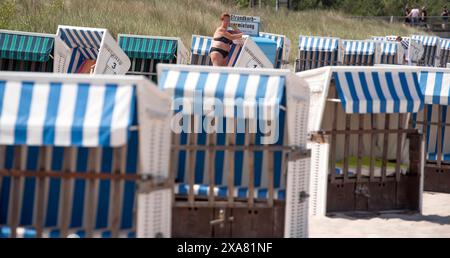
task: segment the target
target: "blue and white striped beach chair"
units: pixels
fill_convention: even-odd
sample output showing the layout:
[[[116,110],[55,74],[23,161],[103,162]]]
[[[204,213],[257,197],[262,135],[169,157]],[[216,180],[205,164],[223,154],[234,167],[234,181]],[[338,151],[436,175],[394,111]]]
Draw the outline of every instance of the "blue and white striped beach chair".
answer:
[[[450,102],[450,73],[448,69],[436,68],[426,68],[420,72],[419,80],[422,91],[423,89],[425,107],[423,112],[414,117],[415,126],[423,132],[426,140],[426,157],[424,189],[429,191],[444,192],[450,193],[450,171],[447,166],[450,165],[450,135],[448,130],[450,127],[450,109],[448,109]]]
[[[439,67],[443,67],[443,68],[447,67],[447,64],[450,63],[450,39],[441,39],[440,56],[440,62]]]
[[[59,73],[77,73],[86,60],[95,60],[95,66],[91,68],[91,74],[124,74],[129,70],[130,64],[130,60],[114,39],[110,34],[107,29],[67,26],[59,25],[55,40],[54,72]]]
[[[380,45],[380,47],[381,55],[379,63],[382,64],[403,64],[404,54],[404,49],[399,42],[382,41],[376,43]]]
[[[277,44],[277,53],[274,67],[276,68],[280,68],[284,69],[288,67],[287,66],[289,62],[290,46],[291,44],[289,39],[284,35],[275,34],[264,32],[260,32],[259,36],[262,37],[268,38],[274,40]]]
[[[46,72],[53,72],[53,61],[54,35],[48,34],[34,33],[18,31],[0,30],[0,71],[23,71]]]
[[[311,162],[311,194],[310,207],[311,214],[321,216],[334,212],[401,210],[420,211],[420,189],[421,167],[421,138],[419,132],[407,126],[410,115],[418,112],[423,107],[423,97],[417,78],[417,71],[405,66],[396,66],[384,67],[325,67],[314,70],[297,73],[299,77],[309,83],[311,89],[309,131],[312,136],[310,145],[312,153]]]
[[[339,64],[339,50],[340,38],[325,37],[305,36],[299,36],[299,52],[295,67],[296,72],[317,68],[325,66],[331,66]]]
[[[402,64],[406,61],[408,52],[410,38],[406,37],[401,37],[402,39],[399,43],[397,40],[398,36],[393,35],[391,36],[372,36],[370,40],[377,41],[380,46],[381,55],[379,63],[382,64]]]
[[[306,193],[308,162],[307,155],[298,159],[293,157],[293,152],[297,152],[306,147],[308,102],[309,90],[294,76],[286,70],[268,69],[262,70],[191,66],[160,65],[158,69],[159,79],[159,87],[171,94],[175,105],[176,116],[183,121],[184,130],[173,134],[172,167],[171,171],[177,183],[175,190],[178,200],[175,205],[179,208],[174,216],[179,216],[174,227],[174,236],[206,236],[210,228],[208,216],[222,208],[233,207],[234,222],[232,226],[233,236],[241,237],[250,236],[270,236],[303,237],[307,235],[305,224],[306,214],[305,203],[298,202],[302,191]],[[271,216],[264,219],[258,216],[244,217],[259,206],[261,214],[272,214],[279,207],[286,210],[286,216],[275,218]],[[249,227],[255,221],[264,221],[270,232]],[[198,208],[187,211],[184,207],[196,207],[214,210],[202,210],[204,217],[196,213]],[[190,223],[193,223],[199,227],[187,227]],[[273,229],[275,224],[280,226],[274,233]]]
[[[343,58],[343,65],[352,66],[371,66],[377,63],[377,55],[379,55],[376,50],[377,50],[376,45],[374,41],[356,40],[343,40],[344,53]]]
[[[155,183],[168,177],[170,133],[169,97],[143,77],[75,75],[24,73],[4,73],[0,74],[0,237],[141,237],[170,236],[170,221],[172,193],[170,184],[158,192],[142,186],[136,193],[136,186],[152,178]]]
[[[433,67],[438,64],[436,62],[436,56],[439,55],[440,42],[440,38],[435,36],[411,35],[411,39],[416,40],[422,44],[424,48],[424,54],[422,58],[418,63],[420,66],[424,66]]]
[[[144,75],[156,83],[157,82],[156,67],[158,63],[163,63],[188,64],[188,51],[185,47],[180,38],[171,37],[148,36],[119,34],[118,39],[119,45],[131,60],[131,67],[127,74],[134,75]]]
[[[271,67],[269,68],[274,68],[277,64],[279,46],[278,42],[274,39],[267,37],[257,36],[259,37],[250,37],[254,44],[254,47],[257,48],[261,51],[260,54],[266,58],[268,62],[270,62]],[[249,40],[245,40],[244,43],[243,48],[247,47],[248,49],[248,45],[247,41]],[[254,52],[249,56],[253,58],[253,56],[252,55],[256,56]],[[244,56],[245,54],[246,50],[245,52],[244,50]]]
[[[190,64],[195,65],[212,65],[209,53],[213,39],[212,37],[196,35],[192,35],[191,52],[191,59]]]

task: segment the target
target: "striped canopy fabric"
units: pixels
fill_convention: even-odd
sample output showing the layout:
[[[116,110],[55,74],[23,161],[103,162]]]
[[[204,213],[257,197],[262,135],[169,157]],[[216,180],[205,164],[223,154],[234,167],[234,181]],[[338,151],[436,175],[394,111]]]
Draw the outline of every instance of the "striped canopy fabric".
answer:
[[[29,34],[23,34],[15,33],[4,31],[0,31],[0,59],[8,59],[25,61],[44,62],[48,61],[53,50],[54,44],[54,38],[49,36],[41,36]]]
[[[422,71],[419,78],[420,84],[424,97],[424,104],[430,104],[443,105],[445,106],[450,105],[450,72],[445,72],[441,71],[437,72]]]
[[[398,36],[392,35],[388,36],[373,36],[372,35],[371,40],[378,41],[382,41],[397,42],[397,40]],[[401,37],[402,39],[400,43],[401,43],[402,47],[406,50],[408,49],[409,45],[409,40],[411,40],[407,37]]]
[[[197,196],[208,197],[209,189],[209,185],[205,184],[195,184],[194,187],[194,194]],[[174,189],[174,193],[178,195],[188,196],[189,190],[189,184],[184,183],[180,183],[175,185]],[[249,194],[249,187],[236,187],[233,196],[239,199],[244,199],[248,198]],[[269,192],[268,188],[255,188],[254,191],[254,198],[260,200],[264,200],[268,199]],[[228,195],[228,186],[214,186],[214,192],[215,196],[222,198],[226,198]],[[274,189],[274,199],[279,200],[285,200],[286,193],[286,189],[281,188],[279,189]]]
[[[115,203],[120,206],[119,223],[120,236],[132,237],[135,230],[135,221],[134,217],[136,186],[134,181],[122,181],[118,190],[118,199],[113,199],[113,182],[109,180],[96,180],[92,194],[87,191],[91,180],[80,178],[67,185],[63,185],[63,179],[57,178],[46,179],[46,183],[41,187],[36,177],[26,177],[20,185],[20,192],[18,201],[19,211],[19,235],[31,237],[36,237],[35,221],[37,221],[39,192],[44,191],[44,212],[42,220],[43,233],[44,237],[60,237],[62,222],[62,204],[65,193],[69,193],[69,210],[67,219],[69,223],[69,234],[74,234],[79,237],[84,237],[90,221],[93,221],[94,236],[103,237],[112,236],[110,231],[113,218],[110,209]],[[15,155],[18,149],[24,147],[8,145],[10,146],[0,146],[5,152],[1,152],[0,161],[0,170],[12,170],[19,159],[24,159],[26,164],[25,171],[42,171],[42,157],[46,155],[49,165],[48,169],[53,173],[61,173],[64,169],[65,158],[72,152],[68,147],[45,147],[35,146],[26,148],[20,158]],[[114,148],[107,147],[97,148],[79,147],[75,149],[74,161],[76,165],[76,174],[85,174],[92,171],[89,165],[95,155],[99,155],[99,173],[109,175],[115,172],[114,164],[120,161],[119,155],[115,155]],[[12,195],[13,179],[9,176],[4,176],[0,182],[0,237],[8,237],[11,233],[8,227],[1,225],[8,225],[12,219],[11,211],[14,206]],[[137,173],[138,153],[138,131],[132,131],[126,149],[124,174],[132,175]],[[92,217],[84,216],[89,208],[89,200],[94,201]]]
[[[210,177],[211,161],[214,164],[212,168],[215,179],[215,188],[220,191],[227,190],[227,180],[230,169],[228,161],[228,155],[232,155],[234,166],[234,185],[240,188],[240,194],[234,197],[248,194],[250,162],[253,164],[254,172],[254,180],[255,190],[264,192],[267,188],[269,184],[268,171],[270,168],[269,162],[273,162],[273,183],[274,187],[281,191],[285,186],[285,178],[283,175],[283,155],[282,151],[277,151],[273,152],[273,157],[263,151],[255,151],[250,154],[245,151],[236,151],[231,154],[224,151],[216,151],[215,157],[213,161],[208,158],[207,151],[197,149],[194,162],[194,187],[198,189],[195,193],[201,196],[202,192],[206,185],[210,184]],[[189,176],[190,166],[188,165],[189,159],[188,151],[180,150],[176,155],[178,165],[175,172],[177,183],[189,183]],[[227,142],[227,137],[232,136],[235,146],[244,146],[251,136],[245,133],[228,133],[224,132],[217,132],[213,137],[216,146],[230,146]],[[279,138],[273,145],[282,145],[286,140],[284,133],[286,117],[285,111],[280,112],[279,118],[274,124],[280,133]],[[209,146],[208,139],[211,135],[203,131],[199,133],[195,133],[196,137],[195,144],[198,146]],[[174,138],[181,146],[190,145],[189,140],[191,133],[182,132],[179,134],[174,134]],[[258,125],[258,131],[253,138],[256,146],[266,145],[264,134]],[[227,119],[220,119],[216,121],[222,125],[227,132],[236,132],[227,130],[234,123]],[[174,193],[183,194],[186,185],[182,185]],[[251,161],[249,156],[253,156],[253,161]],[[222,193],[217,196],[223,197]],[[264,198],[268,196],[257,196]],[[235,191],[239,190],[235,187]]]
[[[426,112],[420,112],[413,116],[413,123],[415,127],[422,131],[426,131],[425,140],[426,138],[426,149],[427,157],[426,157],[428,161],[437,161],[439,151],[441,154],[441,158],[440,160],[446,163],[450,163],[450,135],[447,130],[448,130],[448,126],[444,126],[450,122],[450,110],[447,105],[433,104],[426,104],[427,107]],[[426,129],[423,124],[415,123],[418,121],[426,122],[427,124]],[[439,145],[439,130],[441,134],[440,143]],[[439,122],[442,125],[438,125]]]
[[[440,38],[435,36],[431,36],[417,35],[413,35],[411,38],[418,41],[425,46],[436,46],[438,43],[439,45]]]
[[[96,59],[102,42],[103,35],[105,30],[101,29],[79,28],[74,28],[70,27],[60,26],[58,32],[58,36],[71,48],[75,48],[80,51],[84,58],[91,59]]]
[[[450,50],[450,39],[441,39],[441,50]]]
[[[346,55],[355,55],[359,54],[364,55],[373,55],[375,52],[375,42],[371,41],[351,40],[344,40],[343,43]]]
[[[201,55],[208,55],[213,39],[212,37],[196,35],[193,35],[192,37],[192,41],[191,50],[192,54]]]
[[[36,238],[38,237],[36,229],[29,227],[20,227],[16,230],[18,238]],[[45,238],[59,238],[63,237],[61,230],[57,229],[51,230],[45,230],[42,235]],[[93,230],[93,238],[110,238],[113,236],[111,231],[107,230]],[[70,234],[69,233],[68,238],[84,238],[88,235],[86,230],[69,230]],[[7,238],[11,237],[11,227],[0,227],[0,238]],[[136,233],[132,231],[128,231],[121,233],[120,231],[119,238],[136,238]]]
[[[450,163],[450,135],[447,130],[448,130],[448,126],[438,126],[435,124],[431,125],[427,125],[426,144],[427,160],[435,161],[438,160],[438,154],[440,150],[441,156],[441,160],[446,163]],[[450,123],[450,110],[447,105],[440,106],[436,105],[428,105],[427,114],[427,123]],[[439,145],[439,141],[438,132],[441,129],[441,141]],[[423,120],[423,114],[418,114],[419,119]],[[418,128],[423,130],[423,124]],[[439,112],[439,106],[441,109]]]
[[[202,103],[204,109],[199,111],[202,115],[214,110],[215,100],[220,100],[223,104],[223,117],[234,118],[234,117],[255,119],[262,117],[256,117],[258,108],[264,108],[264,110],[272,110],[269,113],[263,112],[263,119],[271,120],[275,118],[273,113],[279,110],[284,92],[285,76],[260,73],[259,74],[240,72],[233,69],[223,70],[193,70],[188,67],[177,69],[170,69],[174,67],[169,65],[163,67],[159,73],[159,87],[170,92],[174,99],[182,99],[183,103],[183,113],[190,114],[198,114],[195,107],[198,102]],[[239,113],[241,109],[243,114]]]
[[[271,34],[271,33],[260,32],[259,36],[261,37],[270,39],[276,42],[277,46],[277,50],[276,59],[275,68],[281,68],[283,61],[287,61],[288,60],[283,60],[283,52],[285,47],[284,45],[284,41],[285,37],[282,35]]]
[[[426,129],[426,143],[427,161],[435,161],[439,160],[447,163],[450,162],[450,135],[447,131],[448,127],[444,125],[450,123],[450,110],[447,108],[450,103],[450,72],[448,72],[443,69],[435,70],[424,70],[419,73],[419,80],[423,95],[424,95],[424,103],[427,108],[413,117],[414,126],[423,131]],[[423,124],[415,123],[419,121],[428,123],[425,129]],[[438,158],[438,153],[441,153],[441,159]],[[443,124],[436,124],[438,123],[445,123]],[[440,132],[440,138],[439,138],[439,130]]]
[[[424,132],[426,129],[425,141],[426,139],[426,145],[425,149],[427,154],[426,159],[429,161],[435,161],[439,160],[448,163],[450,162],[450,134],[447,132],[448,126],[444,126],[450,122],[450,111],[447,104],[443,104],[448,102],[448,78],[447,81],[447,93],[443,92],[443,96],[436,95],[433,91],[437,91],[436,82],[444,79],[444,77],[448,77],[440,72],[421,72],[420,78],[421,82],[421,87],[425,96],[425,106],[424,111],[413,115],[413,126],[418,129]],[[416,122],[423,122],[427,123],[425,127],[424,124]],[[441,155],[440,160],[438,156],[439,151]],[[439,131],[440,133],[440,145],[439,142]]]
[[[145,124],[138,127],[138,112],[136,112],[137,90],[146,89],[140,93],[151,97],[153,105],[146,109],[146,118],[150,119],[152,129],[159,128],[165,113],[155,113],[168,108],[160,108],[162,100],[167,104],[168,99],[148,81],[140,77],[104,75],[80,75],[1,72],[0,78],[0,171],[5,172],[0,178],[0,237],[11,236],[11,229],[18,226],[17,235],[35,237],[42,228],[44,237],[66,237],[66,232],[71,236],[85,237],[92,233],[94,237],[112,237],[117,232],[120,237],[134,237],[137,225],[136,192],[138,174],[148,171],[145,162],[139,162],[141,147],[140,143],[142,130],[149,132]],[[8,139],[26,135],[26,144],[17,145]],[[12,171],[20,171],[21,176],[13,176]],[[70,171],[70,179],[61,175]],[[90,173],[96,173],[96,177],[85,177]],[[120,174],[122,178],[112,178]],[[31,173],[25,176],[21,172]]]
[[[235,66],[236,63],[241,52],[243,48],[243,46],[238,44],[233,44],[235,43],[231,44],[230,49],[228,56],[228,66],[232,66],[231,67]]]
[[[404,53],[402,56],[403,50],[402,52],[403,49],[399,43],[398,42],[388,41],[377,41],[377,42],[380,46],[381,53],[379,62],[382,64],[398,64],[399,62],[399,57],[403,58]],[[402,55],[401,57],[399,56]]]
[[[416,72],[399,71],[344,69],[338,69],[333,72],[332,77],[335,82],[339,98],[346,113],[414,113],[419,111],[423,104],[423,95],[420,88]]]
[[[337,38],[324,37],[306,36],[300,36],[299,39],[299,50],[302,51],[316,51],[331,52],[337,50],[339,45],[339,39]]]
[[[194,65],[206,65],[208,66],[212,65],[211,58],[210,60],[209,52],[213,39],[212,37],[194,35],[192,36],[191,49],[191,58],[190,63]]]
[[[95,147],[102,146],[122,146],[127,142],[133,115],[135,111],[135,89],[134,85],[96,84],[82,83],[74,84],[57,81],[46,83],[40,83],[28,80],[5,81],[0,79],[0,144],[11,145],[19,145],[42,146],[40,145]]]
[[[393,42],[380,42],[381,48],[381,54],[384,55],[396,55],[398,50],[398,46],[397,43]]]
[[[402,47],[406,50],[408,50],[410,42],[410,39],[407,39],[403,38],[401,42]]]
[[[278,52],[277,53],[277,57],[276,61],[275,68],[282,68],[284,64],[288,63],[288,57],[290,49],[290,42],[288,38],[285,37],[287,36],[275,34],[263,32],[260,32],[260,37],[263,37],[271,39],[275,41],[276,41],[277,45]]]
[[[126,36],[121,36],[119,40],[119,44],[129,58],[154,59],[165,60],[169,60],[173,59],[176,55],[177,47],[177,40],[173,39],[156,38],[133,36],[128,35]]]
[[[219,115],[215,117],[215,124],[223,127],[224,131],[218,131],[214,136],[215,145],[220,146],[227,145],[226,139],[231,135],[236,146],[244,146],[249,139],[249,134],[234,130],[228,131],[236,120],[238,129],[240,118],[255,121],[255,114],[244,112],[243,117],[234,113],[239,104],[251,110],[259,104],[270,106],[279,105],[279,113],[273,123],[279,133],[279,138],[274,142],[265,142],[260,123],[257,130],[254,134],[254,145],[265,145],[270,144],[281,145],[285,142],[284,133],[286,112],[281,107],[285,100],[283,96],[287,71],[282,70],[250,69],[244,69],[222,68],[202,66],[183,66],[166,64],[158,67],[160,80],[158,81],[159,87],[168,91],[174,100],[179,99],[183,101],[184,112],[190,105],[190,101],[195,98],[194,93],[196,92],[203,102],[200,106],[200,112],[210,110],[211,106],[217,104],[211,101],[216,98],[225,104],[223,120]],[[268,186],[268,176],[269,162],[273,162],[274,182],[274,187],[282,189],[285,185],[285,180],[282,174],[283,155],[281,151],[275,151],[271,159],[264,151],[255,151],[250,154],[245,151],[236,151],[231,154],[224,151],[216,151],[213,168],[216,189],[226,189],[229,170],[227,159],[228,155],[232,155],[234,163],[234,185],[242,187],[239,196],[245,195],[249,180],[249,162],[252,162],[254,170],[254,187],[263,188]],[[203,189],[208,188],[210,171],[208,168],[211,164],[206,151],[197,149],[194,164],[195,184],[201,184],[195,187],[199,190],[197,194],[201,195]],[[176,183],[188,183],[188,151],[180,150],[177,154],[178,165],[176,171]],[[196,137],[195,143],[199,146],[206,146],[210,135],[203,129],[200,133],[195,133]],[[189,133],[183,131],[174,135],[181,146],[189,145]],[[182,184],[175,192],[181,194],[186,191]],[[197,115],[196,110],[188,109],[188,114]],[[267,117],[256,117],[260,121]],[[249,161],[249,156],[253,156],[253,161]]]
[[[445,67],[450,68],[450,66],[448,66],[448,63],[450,63],[450,39],[442,39],[441,42],[440,62],[439,66],[441,67]]]
[[[375,41],[353,40],[344,40],[343,43],[344,52],[343,59],[343,65],[350,66],[373,66],[379,60],[376,60],[375,51],[377,43]]]
[[[336,38],[325,37],[305,36],[299,36],[299,47],[298,56],[296,60],[295,69],[296,72],[308,70],[326,66],[338,65],[339,61],[339,47],[340,39]]]
[[[277,44],[277,48],[283,48],[284,44],[284,36],[282,35],[278,35],[264,32],[260,32],[259,35],[261,37],[270,39],[276,42]]]
[[[277,59],[277,54],[279,50],[276,41],[270,38],[266,37],[250,37],[263,53],[270,61],[275,67]]]
[[[439,54],[437,50],[440,45],[440,38],[435,36],[426,36],[414,35],[410,38],[417,41],[424,46],[424,53],[422,58],[419,62],[419,65],[424,66],[428,66],[432,67],[435,66],[436,60],[436,55]]]

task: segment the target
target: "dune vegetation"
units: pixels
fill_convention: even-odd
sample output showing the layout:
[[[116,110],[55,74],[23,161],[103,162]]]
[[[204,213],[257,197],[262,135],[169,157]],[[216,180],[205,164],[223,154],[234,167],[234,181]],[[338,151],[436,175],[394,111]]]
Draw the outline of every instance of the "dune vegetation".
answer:
[[[218,18],[222,12],[260,16],[262,20],[262,31],[286,35],[292,40],[292,45],[297,45],[298,35],[311,35],[334,36],[349,39],[364,39],[374,35],[409,35],[418,31],[401,24],[392,24],[371,20],[363,21],[350,18],[340,11],[323,10],[290,11],[282,9],[276,13],[273,7],[266,7],[259,9],[242,8],[227,1],[213,0],[74,0],[0,0],[0,28],[6,29],[50,33],[55,33],[58,24],[69,25],[108,28],[114,36],[121,33],[148,35],[174,36],[181,37],[186,46],[190,46],[191,34],[211,35],[219,22]],[[295,51],[291,51],[291,58],[294,59]]]

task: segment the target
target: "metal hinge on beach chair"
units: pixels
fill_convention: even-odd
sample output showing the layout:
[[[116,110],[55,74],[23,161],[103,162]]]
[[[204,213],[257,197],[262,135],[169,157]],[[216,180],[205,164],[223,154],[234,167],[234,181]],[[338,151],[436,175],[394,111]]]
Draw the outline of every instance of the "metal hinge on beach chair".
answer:
[[[137,189],[139,193],[143,193],[145,194],[149,193],[153,191],[157,191],[163,189],[171,188],[173,186],[173,182],[171,182],[170,178],[154,178],[153,176],[145,175],[140,175],[138,180],[136,180],[137,184]]]

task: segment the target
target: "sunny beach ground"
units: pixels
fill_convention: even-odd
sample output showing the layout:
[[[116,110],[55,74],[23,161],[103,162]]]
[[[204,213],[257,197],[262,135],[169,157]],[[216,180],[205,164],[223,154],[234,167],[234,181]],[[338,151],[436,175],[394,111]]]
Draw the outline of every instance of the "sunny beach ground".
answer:
[[[450,194],[432,193],[424,193],[423,202],[423,214],[387,214],[369,218],[353,218],[343,215],[338,215],[332,218],[328,217],[324,218],[312,218],[310,225],[310,237],[320,238],[325,237],[339,238],[346,237],[369,238],[390,237],[450,237]]]

